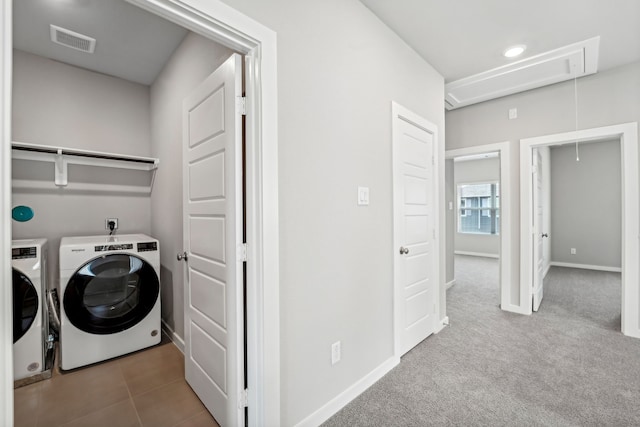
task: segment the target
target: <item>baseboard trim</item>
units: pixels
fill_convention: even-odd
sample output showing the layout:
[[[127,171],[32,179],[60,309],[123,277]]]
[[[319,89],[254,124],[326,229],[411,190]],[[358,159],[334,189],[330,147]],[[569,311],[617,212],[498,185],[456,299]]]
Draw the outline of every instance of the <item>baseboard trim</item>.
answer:
[[[447,316],[445,316],[439,323],[434,333],[437,334],[442,331],[445,327],[449,325],[449,317]]]
[[[622,272],[622,269],[619,267],[614,267],[602,266],[582,264],[569,263],[561,262],[550,262],[550,266],[564,267],[582,269],[594,270],[610,272]]]
[[[337,396],[313,413],[295,425],[297,427],[315,427],[323,423],[385,375],[392,369],[400,363],[400,359],[396,357],[391,357]]]
[[[171,327],[163,320],[161,320],[161,324],[163,331],[167,334],[177,348],[184,354],[185,350],[185,343],[182,337],[175,333]]]
[[[455,279],[451,280],[452,281],[446,283],[446,287],[447,291],[449,289],[455,284],[456,280]]]
[[[510,305],[500,305],[501,310],[508,312],[525,315],[531,315],[532,313],[521,307],[516,305],[508,304]]]
[[[454,254],[459,255],[463,255],[481,257],[492,258],[499,259],[499,255],[495,254],[487,253],[474,252],[464,251],[454,251]]]
[[[552,265],[552,263],[548,263],[546,267],[543,274],[543,278],[546,277]]]

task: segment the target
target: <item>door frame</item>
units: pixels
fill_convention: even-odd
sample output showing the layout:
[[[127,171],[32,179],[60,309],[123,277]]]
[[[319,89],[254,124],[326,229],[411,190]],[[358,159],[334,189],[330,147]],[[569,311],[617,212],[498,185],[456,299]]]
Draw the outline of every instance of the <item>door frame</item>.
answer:
[[[533,197],[532,164],[533,148],[609,139],[619,139],[621,145],[622,205],[622,281],[621,328],[624,335],[640,338],[640,266],[638,262],[640,255],[640,224],[638,220],[640,213],[638,139],[638,122],[621,124],[523,139],[520,140],[520,218],[521,228],[520,243],[521,297],[530,301],[533,289],[533,231],[532,217]],[[531,315],[531,303],[528,307]]]
[[[445,153],[445,159],[453,159],[457,157],[497,152],[499,153],[500,165],[500,256],[500,306],[502,310],[518,313],[522,313],[520,306],[512,304],[511,300],[513,292],[512,285],[514,282],[512,276],[512,226],[513,190],[511,180],[511,168],[510,164],[511,158],[510,142],[495,143],[457,149],[447,150]]]
[[[397,149],[399,138],[398,120],[407,122],[425,130],[433,135],[433,175],[434,179],[433,190],[434,242],[433,246],[435,255],[434,264],[434,278],[436,292],[434,296],[436,306],[435,313],[437,317],[434,333],[438,333],[448,321],[439,319],[441,311],[441,268],[440,233],[441,202],[440,197],[441,193],[440,166],[440,144],[438,138],[438,129],[436,125],[399,104],[392,101],[392,143],[393,211],[393,246],[392,250],[393,268],[393,306],[394,356],[395,362],[399,363],[402,354],[400,339],[403,322],[402,318],[404,313],[402,306],[403,296],[397,285],[399,281],[399,274],[396,265],[396,251],[402,244],[398,239],[398,233],[396,232],[398,217],[396,210],[401,201],[401,195],[395,187],[395,160],[398,156]]]
[[[247,142],[247,237],[248,241],[247,292],[248,398],[250,425],[280,425],[280,354],[279,297],[278,142],[277,133],[277,41],[275,32],[219,0],[125,0],[131,3],[245,55],[247,108],[246,138]],[[0,187],[2,191],[2,205],[0,209],[0,270],[4,284],[11,281],[10,247],[11,241],[11,141],[12,39],[12,0],[0,0],[0,19],[2,27],[0,38],[0,56],[2,63],[0,70],[0,148],[1,156]],[[0,292],[0,344],[0,425],[13,425],[12,315],[11,288],[5,286]]]

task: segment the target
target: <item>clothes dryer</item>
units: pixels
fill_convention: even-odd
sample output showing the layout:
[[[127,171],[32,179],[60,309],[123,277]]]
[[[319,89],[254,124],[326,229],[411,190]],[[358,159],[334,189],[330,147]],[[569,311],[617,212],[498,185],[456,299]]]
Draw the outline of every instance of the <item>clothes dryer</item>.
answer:
[[[64,237],[60,244],[60,327],[61,369],[66,370],[83,366],[115,357],[158,344],[161,338],[160,297],[160,257],[158,240],[143,234],[108,236]]]
[[[13,336],[14,380],[18,380],[32,376],[42,372],[45,367],[46,341],[48,333],[48,313],[45,300],[47,277],[47,239],[34,239],[30,240],[12,240],[12,274],[13,296]]]

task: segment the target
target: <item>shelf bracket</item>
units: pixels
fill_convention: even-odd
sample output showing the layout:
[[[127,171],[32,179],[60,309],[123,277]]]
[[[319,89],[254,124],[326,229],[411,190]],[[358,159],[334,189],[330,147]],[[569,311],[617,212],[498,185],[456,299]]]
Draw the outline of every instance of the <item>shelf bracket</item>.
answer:
[[[68,164],[62,153],[62,149],[58,149],[55,158],[55,165],[54,180],[56,186],[67,186],[68,182]]]

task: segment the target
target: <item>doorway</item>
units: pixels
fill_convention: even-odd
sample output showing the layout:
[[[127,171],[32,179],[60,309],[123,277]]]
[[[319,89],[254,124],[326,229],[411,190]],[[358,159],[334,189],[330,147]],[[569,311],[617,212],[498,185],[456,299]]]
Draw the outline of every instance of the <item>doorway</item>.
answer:
[[[454,269],[454,280],[456,284],[475,283],[479,286],[475,291],[486,295],[487,300],[495,302],[499,300],[500,284],[500,208],[500,160],[498,151],[480,154],[454,157],[446,166],[453,169],[445,174],[454,181],[446,185],[451,188],[447,208],[452,208],[447,212],[452,223],[448,230],[453,229]]]
[[[532,308],[534,312],[541,310],[547,313],[562,311],[589,321],[609,329],[620,331],[621,289],[621,172],[620,140],[616,139],[607,141],[592,141],[534,148],[534,164],[533,193],[535,214],[533,218],[535,234],[534,252],[535,262]]]
[[[275,33],[219,1],[213,0],[204,5],[194,1],[176,2],[163,0],[131,0],[130,2],[246,55],[247,61],[247,165],[247,191],[248,239],[254,243],[249,248],[249,256],[253,262],[247,273],[248,293],[248,346],[250,355],[254,355],[248,363],[248,378],[253,386],[247,395],[250,424],[279,424],[279,384],[278,380],[266,382],[266,373],[279,372],[278,266],[277,126]],[[4,197],[0,217],[2,228],[2,255],[1,260],[3,279],[7,284],[11,280],[9,256],[11,229],[10,217],[11,203],[11,125],[12,5],[11,0],[0,0],[2,27],[0,90],[3,102],[0,108],[3,164],[0,180]],[[0,407],[4,424],[11,425],[13,420],[12,377],[12,352],[10,335],[5,328],[0,332],[2,377]],[[5,288],[3,312],[4,325],[11,325],[10,290]]]
[[[621,328],[624,335],[640,338],[639,320],[640,316],[639,285],[638,286],[639,269],[637,260],[639,255],[638,232],[639,228],[638,219],[639,208],[638,177],[637,122],[525,139],[521,140],[520,164],[521,186],[521,286],[528,289],[524,296],[532,296],[534,289],[534,271],[537,258],[535,248],[539,237],[536,231],[534,218],[536,209],[533,196],[533,180],[534,154],[539,147],[569,144],[583,144],[594,141],[617,140],[620,144],[622,189],[621,196],[621,265],[622,277]]]
[[[513,294],[517,295],[512,288],[511,273],[512,252],[511,247],[512,229],[511,231],[513,198],[510,178],[510,161],[511,151],[509,142],[503,142],[445,151],[445,158],[449,167],[454,168],[455,159],[467,159],[473,161],[487,158],[492,155],[499,170],[496,174],[489,176],[484,173],[486,177],[481,184],[490,185],[483,189],[488,191],[487,195],[491,200],[491,184],[494,184],[494,196],[497,183],[499,190],[499,210],[484,210],[486,224],[493,217],[499,225],[499,234],[493,236],[497,251],[492,253],[481,250],[464,250],[459,254],[463,256],[494,255],[499,261],[499,295],[496,300],[504,311],[521,312],[517,304],[512,303],[511,298]],[[446,202],[447,226],[447,272],[453,276],[455,265],[455,235],[458,231],[460,222],[458,216],[464,209],[460,208],[461,201],[458,194],[458,190],[453,173],[448,173],[447,192],[449,198]],[[477,217],[468,216],[462,219],[477,218],[482,219],[483,210],[481,205]],[[447,283],[453,284],[454,277],[447,277]],[[491,235],[491,226],[487,229]]]

